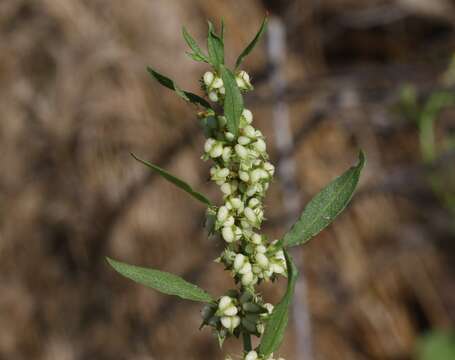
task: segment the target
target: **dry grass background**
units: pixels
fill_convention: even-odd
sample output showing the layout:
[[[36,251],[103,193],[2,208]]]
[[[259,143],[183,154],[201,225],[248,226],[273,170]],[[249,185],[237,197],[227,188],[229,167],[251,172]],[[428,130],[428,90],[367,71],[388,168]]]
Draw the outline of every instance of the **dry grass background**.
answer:
[[[230,285],[229,279],[212,260],[221,246],[207,239],[201,227],[205,209],[131,160],[130,150],[184,177],[198,188],[207,188],[207,165],[199,160],[203,139],[195,122],[193,110],[147,77],[145,66],[151,64],[186,88],[197,92],[197,79],[205,67],[187,60],[179,29],[184,23],[201,41],[205,32],[205,19],[225,18],[228,28],[228,59],[232,61],[255,31],[266,8],[286,19],[290,47],[286,70],[291,85],[288,94],[292,125],[297,145],[291,154],[298,165],[298,181],[305,200],[354,161],[357,147],[364,148],[370,159],[358,194],[348,212],[304,250],[304,256],[313,329],[314,351],[316,360],[410,359],[416,338],[427,329],[453,326],[455,305],[453,267],[453,234],[446,228],[452,221],[427,188],[420,167],[416,129],[389,111],[401,83],[411,80],[423,91],[434,88],[454,46],[451,11],[423,11],[419,1],[374,1],[365,6],[362,1],[284,1],[70,0],[4,0],[0,2],[0,138],[2,169],[0,176],[0,359],[125,359],[134,360],[217,359],[222,357],[208,330],[198,332],[200,306],[172,300],[120,278],[104,264],[104,255],[177,273],[219,295]],[[246,69],[255,75],[258,94],[247,99],[265,136],[273,140],[266,54],[262,45],[247,62]],[[285,231],[279,181],[274,183],[267,201],[268,233],[277,237]],[[297,360],[293,352],[295,340],[291,329],[281,351],[290,360]],[[380,10],[387,9],[399,17],[389,23]],[[450,10],[451,2],[433,2]],[[217,198],[216,188],[209,187],[210,196]],[[238,351],[230,341],[226,349]],[[272,158],[279,159],[271,144]],[[278,298],[279,289],[269,295]]]

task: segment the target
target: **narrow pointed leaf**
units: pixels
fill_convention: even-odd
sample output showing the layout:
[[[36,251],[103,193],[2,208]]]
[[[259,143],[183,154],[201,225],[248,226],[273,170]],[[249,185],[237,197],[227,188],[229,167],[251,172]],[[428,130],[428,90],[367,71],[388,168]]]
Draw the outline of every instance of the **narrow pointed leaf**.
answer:
[[[162,85],[167,88],[174,91],[182,98],[186,101],[191,103],[200,105],[205,108],[211,109],[211,106],[206,100],[199,96],[190,92],[184,91],[169,78],[157,72],[150,67],[147,67],[148,73]]]
[[[257,44],[267,27],[267,18],[264,18],[260,28],[254,38],[242,52],[239,56],[236,62],[236,70],[240,66],[244,59],[254,48]]]
[[[327,186],[322,190],[308,203],[298,221],[292,227],[280,242],[281,246],[288,247],[302,244],[308,241],[327,226],[346,208],[352,197],[358,183],[360,175],[365,163],[365,156],[362,150],[359,154],[359,160],[356,166],[353,166],[340,176],[335,179]]]
[[[130,154],[138,161],[145,165],[154,171],[167,180],[186,192],[201,202],[209,206],[211,206],[210,200],[200,193],[192,189],[192,187],[182,180],[169,173],[163,169],[158,166],[146,161],[139,158],[134,154]]]
[[[224,64],[224,45],[223,41],[214,31],[212,23],[208,21],[209,27],[207,44],[209,56],[209,60],[213,67],[218,71],[220,70],[220,66]]]
[[[198,61],[207,62],[208,64],[209,60],[208,57],[205,55],[197,43],[191,36],[187,31],[185,27],[183,27],[182,30],[183,36],[186,42],[193,52],[194,53],[190,53],[190,55],[194,60]]]
[[[278,305],[276,305],[266,325],[262,339],[258,349],[260,355],[266,358],[272,353],[278,349],[283,339],[289,316],[289,307],[291,303],[298,274],[298,270],[295,265],[290,255],[284,249],[286,260],[288,275],[288,282],[287,289],[282,299]]]
[[[124,263],[108,258],[107,259],[108,263],[120,274],[138,283],[154,289],[164,294],[177,296],[183,299],[200,302],[209,303],[213,301],[213,298],[206,292],[197,286],[186,281],[180,277],[170,273],[142,267],[135,266]]]
[[[243,98],[240,90],[237,85],[234,74],[230,70],[223,66],[221,66],[220,70],[225,89],[224,109],[224,113],[226,117],[228,130],[235,135],[237,135],[241,115],[243,111],[244,107]]]

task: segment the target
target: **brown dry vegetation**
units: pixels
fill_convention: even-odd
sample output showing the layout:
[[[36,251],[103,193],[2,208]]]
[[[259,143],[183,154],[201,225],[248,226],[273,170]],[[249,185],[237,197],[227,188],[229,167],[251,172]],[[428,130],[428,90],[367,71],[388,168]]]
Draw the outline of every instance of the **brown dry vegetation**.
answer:
[[[439,79],[454,48],[452,2],[413,0],[364,2],[356,0],[293,1],[115,0],[4,0],[0,2],[0,138],[2,169],[0,182],[0,359],[129,360],[222,359],[219,349],[208,330],[198,331],[200,306],[165,297],[120,278],[105,265],[104,256],[174,272],[219,295],[232,284],[219,266],[210,262],[222,246],[207,239],[202,228],[204,208],[133,161],[128,152],[134,152],[177,174],[215,198],[220,195],[206,182],[208,166],[199,160],[203,138],[194,119],[194,110],[148,78],[144,67],[149,64],[177,80],[183,87],[197,92],[197,81],[204,67],[187,59],[179,30],[183,23],[202,41],[206,19],[226,18],[229,58],[231,62],[256,30],[266,8],[282,17],[287,25],[289,48],[286,70],[290,86],[286,91],[296,145],[290,154],[296,161],[299,185],[304,201],[353,162],[358,147],[365,149],[369,160],[358,194],[349,210],[304,250],[304,273],[308,282],[315,360],[410,359],[417,336],[429,329],[454,325],[455,313],[452,219],[429,189],[420,162],[416,128],[391,110],[403,82],[414,82],[423,95],[440,86]],[[273,147],[270,92],[266,54],[262,45],[245,65],[254,76],[257,92],[246,100],[269,141],[274,162],[280,159]],[[285,231],[280,181],[276,181],[269,193],[266,232],[277,237]],[[293,351],[297,340],[291,326],[281,352],[288,360],[298,360]],[[453,111],[445,112],[447,128],[453,127]],[[232,342],[228,342],[226,350],[239,351]],[[453,167],[453,157],[441,165]],[[279,289],[268,295],[278,299]]]

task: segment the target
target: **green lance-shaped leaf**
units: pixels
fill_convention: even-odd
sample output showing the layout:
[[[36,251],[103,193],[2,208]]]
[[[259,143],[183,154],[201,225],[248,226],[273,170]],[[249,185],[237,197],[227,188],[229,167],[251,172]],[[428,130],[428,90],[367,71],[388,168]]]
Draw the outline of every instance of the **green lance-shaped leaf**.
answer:
[[[266,358],[272,353],[278,349],[283,339],[289,316],[289,309],[293,296],[296,282],[298,275],[298,271],[290,255],[284,249],[286,260],[288,276],[288,283],[286,292],[279,304],[276,305],[266,325],[262,339],[258,349],[260,355]]]
[[[221,65],[220,71],[221,75],[224,85],[225,89],[224,110],[224,114],[226,118],[227,122],[227,127],[229,131],[237,136],[240,119],[244,108],[243,99],[241,92],[237,85],[234,74],[233,75],[232,71]]]
[[[257,43],[260,39],[262,35],[265,31],[267,27],[267,18],[264,18],[260,28],[254,38],[242,52],[239,56],[236,62],[236,69],[238,69],[241,64],[246,56],[252,51],[257,44]]]
[[[340,176],[335,179],[327,186],[322,190],[308,203],[299,219],[279,243],[277,246],[281,246],[288,247],[303,244],[312,238],[332,222],[338,214],[339,214],[346,208],[352,197],[359,180],[361,172],[365,163],[365,154],[360,150],[358,164],[352,167]]]
[[[174,91],[182,98],[186,101],[191,103],[200,105],[205,108],[209,109],[213,108],[206,100],[199,96],[190,92],[184,91],[177,86],[171,79],[157,72],[150,67],[147,67],[148,73],[162,85],[167,88]]]
[[[174,295],[187,300],[209,303],[213,301],[213,298],[206,292],[197,286],[186,281],[180,277],[170,273],[131,265],[108,258],[106,258],[109,264],[120,274],[136,282],[156,290],[162,293],[170,295]]]
[[[183,190],[201,202],[209,206],[212,206],[210,200],[200,193],[192,189],[192,187],[182,180],[169,173],[160,167],[142,159],[138,158],[135,154],[131,153],[132,156],[138,161],[142,163],[160,175],[167,180]]]
[[[197,43],[193,38],[188,32],[184,26],[182,29],[182,33],[185,40],[188,45],[191,49],[193,53],[189,53],[189,56],[194,59],[194,60],[208,63],[209,61],[208,57],[205,55]]]
[[[224,45],[223,41],[214,31],[213,24],[209,21],[208,23],[209,27],[207,43],[208,50],[209,56],[209,60],[213,67],[219,72],[221,65],[224,65]]]

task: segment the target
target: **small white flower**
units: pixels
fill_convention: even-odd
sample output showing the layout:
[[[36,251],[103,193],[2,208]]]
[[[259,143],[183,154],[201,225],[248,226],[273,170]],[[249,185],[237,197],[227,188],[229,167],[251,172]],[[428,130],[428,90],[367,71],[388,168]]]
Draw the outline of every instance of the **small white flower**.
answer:
[[[262,236],[256,233],[254,233],[251,238],[252,242],[255,244],[262,244]]]
[[[262,178],[263,174],[263,170],[261,169],[254,169],[250,174],[250,179],[252,183],[256,183]]]
[[[233,208],[236,209],[241,209],[243,207],[243,203],[241,199],[239,198],[231,198],[229,201]]]
[[[252,140],[248,137],[244,136],[240,136],[238,139],[238,143],[244,146],[249,144],[251,141]]]
[[[226,195],[230,195],[233,191],[231,184],[227,183],[224,183],[220,188],[222,192]]]
[[[269,267],[269,261],[267,257],[267,256],[262,253],[257,253],[255,257],[256,261],[261,268],[266,269]]]
[[[217,220],[220,222],[224,222],[227,218],[229,215],[229,211],[226,206],[222,206],[218,209],[217,216]]]
[[[218,100],[218,96],[216,92],[215,91],[211,91],[208,96],[211,101],[213,102],[217,102]]]
[[[278,250],[280,251],[277,251],[275,255],[275,259],[276,259],[280,260],[285,261],[285,256],[283,250]]]
[[[234,217],[232,216],[230,216],[224,221],[223,226],[229,226],[229,227],[234,225],[235,221]]]
[[[225,241],[229,243],[233,242],[235,238],[235,236],[232,227],[223,227],[221,233],[222,231],[222,236]]]
[[[235,138],[234,134],[233,134],[230,132],[225,132],[225,134],[224,134],[227,141],[233,141]]]
[[[227,146],[223,148],[222,158],[225,163],[229,162],[232,152],[232,151],[231,147]]]
[[[271,314],[273,311],[274,307],[273,305],[269,303],[265,303],[264,306],[269,314]]]
[[[250,77],[248,73],[245,71],[243,70],[239,72],[239,77],[243,79],[246,83],[249,83],[250,81]]]
[[[242,285],[247,286],[252,285],[254,282],[254,274],[251,272],[244,274],[241,279]]]
[[[253,120],[253,115],[251,111],[247,109],[244,109],[242,113],[242,115],[245,120],[248,124],[251,124]]]
[[[237,307],[233,305],[230,306],[224,310],[224,315],[229,316],[233,316],[237,315],[238,311]]]
[[[248,202],[248,207],[252,208],[253,209],[260,205],[261,203],[259,199],[255,198],[251,198]]]
[[[256,351],[251,351],[245,356],[244,360],[256,360],[258,359],[258,355]]]
[[[264,140],[263,139],[259,139],[254,143],[253,144],[253,148],[260,153],[264,153],[266,150],[266,144]]]
[[[221,78],[217,77],[218,78],[215,78],[212,84],[212,87],[216,89],[218,89],[222,87],[223,87],[223,82]]]
[[[212,158],[216,158],[221,156],[223,152],[223,146],[222,144],[218,142],[213,146],[212,147],[209,153]]]
[[[254,210],[249,207],[247,207],[244,209],[244,213],[248,221],[253,224],[256,224],[258,220],[257,217],[256,212],[255,214]]]
[[[224,86],[220,88],[219,91],[220,94],[225,95],[225,91],[226,93],[225,88]]]
[[[244,134],[251,139],[254,139],[256,136],[256,132],[254,128],[251,125],[247,125],[243,130]]]
[[[234,260],[234,262],[233,266],[234,270],[239,271],[243,266],[245,262],[245,256],[242,254],[237,254]]]
[[[214,79],[214,74],[212,72],[208,71],[205,74],[204,72],[203,79],[204,83],[206,86],[210,86],[212,83]]]
[[[205,142],[204,147],[205,152],[208,153],[209,153],[212,148],[216,143],[216,140],[212,138],[208,138]]]
[[[257,253],[260,253],[265,254],[267,250],[265,246],[263,245],[259,245],[255,247],[257,248],[255,249]]]
[[[222,311],[228,307],[232,304],[232,298],[228,296],[223,296],[219,301],[218,305],[218,309]]]
[[[271,267],[274,273],[280,274],[284,274],[285,273],[285,269],[284,267],[280,265],[275,263],[276,264],[272,264]]]
[[[245,262],[244,264],[238,272],[240,273],[238,274],[244,275],[252,272],[252,267],[250,263],[249,262]]]
[[[246,148],[240,144],[236,144],[238,145],[235,145],[235,150],[238,156],[242,159],[246,159],[248,155],[248,152]]]
[[[248,172],[243,171],[239,171],[239,173],[238,174],[240,179],[245,182],[248,182],[250,179]]]
[[[275,171],[275,167],[269,162],[265,162],[263,165],[263,169],[268,172],[271,177],[273,176]]]

